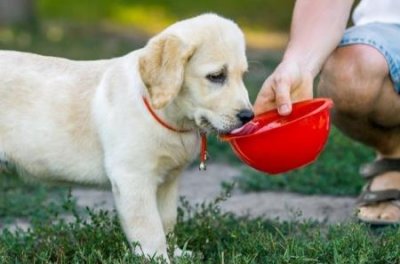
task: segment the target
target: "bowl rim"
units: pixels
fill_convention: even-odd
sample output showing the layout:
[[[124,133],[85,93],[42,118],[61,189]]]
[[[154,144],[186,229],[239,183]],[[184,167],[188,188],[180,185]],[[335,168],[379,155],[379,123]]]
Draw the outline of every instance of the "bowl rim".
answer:
[[[305,115],[301,116],[283,124],[283,125],[275,127],[271,127],[263,130],[261,131],[259,130],[254,133],[250,134],[240,135],[241,134],[237,135],[228,134],[220,135],[220,138],[225,141],[230,141],[257,135],[263,133],[273,130],[280,129],[287,126],[306,118],[316,114],[326,109],[328,110],[332,108],[333,106],[333,101],[329,98],[313,98],[315,99],[311,99],[300,101],[293,103],[293,107],[296,106],[312,103],[316,103],[323,102],[320,106]],[[276,109],[273,109],[258,115],[257,117],[261,117],[266,115],[275,114],[277,113]]]

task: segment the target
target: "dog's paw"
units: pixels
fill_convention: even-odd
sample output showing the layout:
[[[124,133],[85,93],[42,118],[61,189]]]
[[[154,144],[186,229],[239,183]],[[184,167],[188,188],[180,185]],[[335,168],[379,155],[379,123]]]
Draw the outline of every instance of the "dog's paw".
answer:
[[[193,256],[193,252],[189,250],[183,249],[185,250],[183,250],[179,248],[175,248],[174,251],[174,257],[189,257]]]

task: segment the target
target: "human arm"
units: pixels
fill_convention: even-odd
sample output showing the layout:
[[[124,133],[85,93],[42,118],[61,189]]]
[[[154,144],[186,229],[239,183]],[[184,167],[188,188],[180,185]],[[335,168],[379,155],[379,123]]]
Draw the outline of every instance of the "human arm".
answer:
[[[313,80],[319,72],[324,62],[336,47],[340,40],[345,29],[354,0],[341,0],[337,1],[323,0],[297,0],[295,6],[293,13],[289,42],[281,62],[275,70],[265,81],[256,99],[254,106],[255,113],[258,114],[274,108],[278,108],[278,112],[282,115],[286,115],[290,114],[292,107],[292,102],[313,98]]]

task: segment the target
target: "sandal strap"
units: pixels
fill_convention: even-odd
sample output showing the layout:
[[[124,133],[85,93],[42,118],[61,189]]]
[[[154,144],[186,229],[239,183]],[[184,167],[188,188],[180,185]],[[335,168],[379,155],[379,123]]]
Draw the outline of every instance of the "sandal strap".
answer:
[[[361,193],[357,200],[357,204],[362,205],[368,205],[380,202],[391,201],[400,201],[400,190],[396,189],[391,189],[379,191],[371,191],[367,189]]]
[[[400,210],[400,200],[394,200],[390,203],[393,203],[391,204],[399,208]]]
[[[392,202],[391,200],[391,205],[392,205],[398,208],[399,210],[400,208],[400,200],[393,200]]]
[[[400,159],[395,159],[383,158],[385,159],[380,159],[373,162],[362,165],[359,172],[361,176],[362,176],[366,179],[371,179],[380,174],[391,171],[400,171]]]

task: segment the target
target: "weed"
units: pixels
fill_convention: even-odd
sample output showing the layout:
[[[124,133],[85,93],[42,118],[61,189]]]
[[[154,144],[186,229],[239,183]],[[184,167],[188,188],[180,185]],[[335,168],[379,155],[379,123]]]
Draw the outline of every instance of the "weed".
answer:
[[[174,260],[179,263],[398,263],[400,259],[400,228],[392,227],[379,230],[372,230],[367,226],[355,223],[338,224],[331,226],[309,221],[278,222],[261,218],[239,217],[233,214],[221,211],[219,204],[228,198],[232,187],[228,188],[211,202],[192,205],[182,198],[175,233],[168,236],[170,253],[178,246],[194,253]],[[63,206],[64,214],[74,215],[72,219],[68,221],[59,214],[49,213],[40,221],[32,223],[32,228],[25,232],[20,230],[15,232],[4,230],[0,236],[0,263],[158,263],[157,259],[149,260],[131,253],[131,248],[127,242],[114,212],[87,210],[85,216],[81,214],[69,197]],[[134,243],[133,247],[140,246]]]

